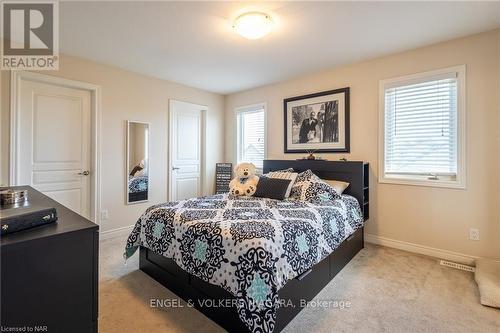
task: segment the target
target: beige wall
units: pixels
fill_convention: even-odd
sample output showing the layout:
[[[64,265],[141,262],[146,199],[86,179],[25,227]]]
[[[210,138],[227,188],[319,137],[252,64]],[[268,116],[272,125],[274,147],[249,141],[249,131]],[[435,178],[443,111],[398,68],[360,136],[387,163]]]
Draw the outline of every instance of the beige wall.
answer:
[[[10,127],[9,118],[9,110],[10,100],[9,96],[10,92],[9,82],[10,72],[6,71],[0,71],[0,141],[0,186],[8,185],[9,169],[9,125]],[[2,42],[1,38],[0,42]]]
[[[214,185],[215,163],[224,160],[224,96],[211,93],[166,81],[153,78],[89,61],[67,56],[61,56],[60,71],[43,73],[70,79],[92,83],[100,86],[102,90],[102,184],[102,209],[109,210],[109,220],[101,222],[101,232],[132,225],[144,210],[151,204],[167,201],[167,181],[168,131],[167,122],[169,102],[171,98],[208,106],[208,110],[206,123],[209,130],[207,137],[206,170],[204,189],[206,193],[212,192]],[[150,200],[146,203],[125,206],[126,124],[127,119],[150,122]],[[5,71],[1,71],[1,100],[1,160],[0,183],[8,184],[9,128],[9,96],[10,74]]]
[[[484,256],[500,259],[500,169],[499,165],[500,147],[499,137],[500,111],[499,95],[500,75],[500,30],[469,37],[310,75],[284,82],[226,96],[226,159],[234,161],[234,130],[233,111],[235,107],[267,101],[268,111],[267,119],[268,129],[267,134],[268,158],[278,158],[295,159],[298,155],[283,153],[283,98],[349,86],[351,90],[351,154],[326,154],[327,159],[334,160],[345,157],[351,160],[363,160],[371,163],[371,217],[366,226],[367,233],[405,242],[476,256]],[[382,184],[378,184],[378,80],[452,66],[467,64],[467,190],[462,190]],[[469,241],[468,234],[470,226],[480,228],[481,241]]]
[[[497,132],[496,130],[497,136],[497,147],[498,149],[497,154],[497,165],[499,165],[500,163],[500,115],[498,115]],[[498,105],[500,109],[500,79],[498,82],[498,91],[497,95],[498,99]],[[498,33],[498,37],[497,44],[498,47],[497,54],[500,58],[500,33]],[[498,206],[500,211],[500,194],[497,198],[497,205]],[[500,175],[497,180],[497,188],[499,188],[500,190]],[[500,78],[500,63],[498,66],[498,74]],[[499,222],[500,225],[500,212],[498,218]]]

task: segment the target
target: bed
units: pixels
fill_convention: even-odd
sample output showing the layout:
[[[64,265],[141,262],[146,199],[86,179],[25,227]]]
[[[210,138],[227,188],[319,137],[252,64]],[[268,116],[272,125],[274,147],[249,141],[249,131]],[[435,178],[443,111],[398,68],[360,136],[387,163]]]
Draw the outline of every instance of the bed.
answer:
[[[313,298],[363,247],[363,226],[368,216],[368,164],[361,162],[265,160],[264,172],[293,168],[297,172],[310,170],[323,179],[346,181],[351,183],[342,196],[335,199],[311,203],[297,200],[277,200],[258,198],[235,198],[225,194],[166,203],[150,207],[137,222],[127,242],[126,257],[131,256],[138,248],[140,252],[140,269],[165,286],[230,332],[279,332],[298,314],[305,304]]]
[[[128,183],[128,201],[130,202],[143,201],[148,199],[148,175],[136,176],[129,176]]]

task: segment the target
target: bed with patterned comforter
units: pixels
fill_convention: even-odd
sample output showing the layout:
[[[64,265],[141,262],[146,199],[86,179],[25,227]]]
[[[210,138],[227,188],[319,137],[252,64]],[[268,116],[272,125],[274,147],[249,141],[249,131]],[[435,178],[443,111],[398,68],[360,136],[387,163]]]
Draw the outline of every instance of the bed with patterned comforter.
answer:
[[[143,192],[148,190],[148,176],[129,176],[128,184],[129,192],[130,193],[134,193]]]
[[[205,281],[222,287],[236,297],[239,317],[252,332],[272,332],[275,325],[278,302],[278,290],[290,280],[305,272],[330,254],[348,237],[364,224],[359,204],[354,197],[343,195],[336,199],[312,203],[298,200],[278,200],[248,197],[233,197],[226,194],[154,205],[140,217],[128,239],[125,251],[127,259],[142,245],[158,254],[174,260],[181,268]]]

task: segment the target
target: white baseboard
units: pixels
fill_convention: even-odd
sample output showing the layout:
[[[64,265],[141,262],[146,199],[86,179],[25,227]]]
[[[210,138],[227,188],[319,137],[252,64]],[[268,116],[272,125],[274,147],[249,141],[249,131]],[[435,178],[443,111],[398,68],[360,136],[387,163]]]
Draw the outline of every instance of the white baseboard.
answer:
[[[100,232],[99,238],[100,240],[104,240],[116,237],[123,236],[124,238],[128,236],[132,230],[134,226],[135,225],[130,225],[132,226],[123,227],[111,230]]]
[[[364,238],[366,242],[374,244],[398,249],[406,251],[429,256],[450,261],[467,265],[474,266],[474,261],[480,257],[471,256],[459,253],[442,249],[434,248],[413,243],[406,242],[383,237],[377,235],[365,233]]]

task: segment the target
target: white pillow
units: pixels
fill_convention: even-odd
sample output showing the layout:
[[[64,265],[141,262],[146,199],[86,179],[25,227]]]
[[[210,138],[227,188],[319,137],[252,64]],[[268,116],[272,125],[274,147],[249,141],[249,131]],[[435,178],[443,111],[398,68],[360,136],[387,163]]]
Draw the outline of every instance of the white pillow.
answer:
[[[343,193],[345,189],[349,186],[350,183],[346,182],[339,181],[333,180],[327,180],[323,179],[323,181],[327,183],[332,187],[335,189],[335,190],[339,195]]]
[[[269,178],[282,179],[286,179],[290,180],[290,182],[287,188],[287,190],[285,194],[285,199],[289,197],[292,187],[293,186],[298,175],[298,173],[290,172],[274,171],[276,172],[270,172],[264,175],[268,177]]]

